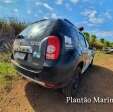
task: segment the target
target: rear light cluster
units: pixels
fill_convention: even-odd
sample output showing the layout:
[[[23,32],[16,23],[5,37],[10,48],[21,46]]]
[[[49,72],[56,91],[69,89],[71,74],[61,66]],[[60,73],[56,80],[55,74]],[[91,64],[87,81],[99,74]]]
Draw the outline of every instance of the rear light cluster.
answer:
[[[49,59],[54,60],[58,59],[60,52],[60,41],[58,37],[56,36],[49,36],[48,39],[47,46],[46,55],[46,59]]]

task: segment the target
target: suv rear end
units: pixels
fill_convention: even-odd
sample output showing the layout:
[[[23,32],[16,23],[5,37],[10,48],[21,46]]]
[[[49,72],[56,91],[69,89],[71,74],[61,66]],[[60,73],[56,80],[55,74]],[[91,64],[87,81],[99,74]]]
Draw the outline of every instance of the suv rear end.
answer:
[[[80,80],[81,73],[84,73],[91,64],[92,64],[94,55],[90,49],[88,44],[82,33],[71,23],[67,20],[63,19],[45,19],[47,20],[42,20],[35,23],[29,26],[19,34],[15,40],[14,45],[12,57],[12,62],[21,75],[43,86],[48,88],[52,88],[56,89],[63,88],[62,91],[66,96],[73,95],[74,95],[78,87]]]
[[[26,28],[24,31],[19,34],[15,40],[14,45],[12,57],[12,62],[17,70],[21,73],[23,73],[21,75],[34,81],[43,86],[50,88],[59,88],[63,87],[68,80],[71,75],[70,75],[72,72],[71,67],[74,66],[70,61],[68,64],[68,62],[71,58],[69,60],[69,57],[73,57],[70,55],[74,52],[72,51],[71,50],[69,55],[66,54],[65,50],[64,39],[64,35],[59,31],[62,29],[62,25],[63,21],[59,19],[57,20],[49,19],[47,20],[42,20],[38,22],[34,23]]]

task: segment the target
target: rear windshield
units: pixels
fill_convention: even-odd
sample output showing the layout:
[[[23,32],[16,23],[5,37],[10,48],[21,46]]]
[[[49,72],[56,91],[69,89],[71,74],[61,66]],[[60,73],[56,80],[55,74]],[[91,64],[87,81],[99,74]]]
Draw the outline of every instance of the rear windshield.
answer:
[[[42,36],[46,33],[48,33],[49,28],[50,30],[50,25],[51,21],[49,20],[43,20],[45,21],[36,22],[38,23],[33,23],[33,24],[29,26],[20,33],[20,36],[21,34],[24,38],[29,39],[34,39],[41,40],[39,39],[44,37]]]

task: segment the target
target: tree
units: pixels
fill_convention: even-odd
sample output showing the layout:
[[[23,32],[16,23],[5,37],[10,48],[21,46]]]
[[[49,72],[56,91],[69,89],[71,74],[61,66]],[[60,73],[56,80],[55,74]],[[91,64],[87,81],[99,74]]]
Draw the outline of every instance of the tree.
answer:
[[[110,47],[111,46],[109,41],[105,41],[105,45],[106,47]]]
[[[105,40],[106,39],[102,38],[101,37],[100,41],[104,46],[105,41]]]
[[[96,35],[92,35],[91,38],[91,46],[94,47],[95,47],[96,42],[97,40],[95,39],[97,39]]]
[[[113,46],[113,41],[111,44],[112,48]]]

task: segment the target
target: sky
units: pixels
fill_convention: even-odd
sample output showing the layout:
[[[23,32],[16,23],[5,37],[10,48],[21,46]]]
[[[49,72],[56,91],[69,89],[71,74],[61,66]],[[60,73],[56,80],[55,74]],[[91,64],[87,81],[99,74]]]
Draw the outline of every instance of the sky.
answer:
[[[98,38],[105,38],[105,39],[113,42],[113,0],[0,0],[0,18],[5,18],[5,19],[9,18],[13,18],[11,17],[18,19],[19,21],[23,21],[29,23],[36,21],[40,20],[38,19],[49,18],[65,18],[69,20],[78,27],[82,26],[84,27],[84,31],[87,31],[93,34],[96,34]]]

